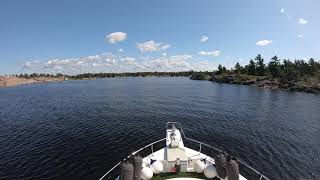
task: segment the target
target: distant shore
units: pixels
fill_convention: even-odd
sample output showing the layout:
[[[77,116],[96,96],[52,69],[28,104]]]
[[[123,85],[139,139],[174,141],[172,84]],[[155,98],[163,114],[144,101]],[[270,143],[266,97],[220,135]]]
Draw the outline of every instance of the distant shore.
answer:
[[[211,76],[206,74],[195,74],[191,76],[190,77],[191,80],[206,80],[218,83],[235,84],[245,85],[269,89],[278,89],[283,90],[294,91],[310,93],[320,94],[320,83],[316,82],[308,81],[281,81],[280,79],[276,78],[271,78],[267,76],[262,76],[240,75],[235,74],[227,75],[215,75]]]
[[[49,74],[42,74],[44,73],[38,74],[37,73],[27,74],[14,75],[6,76],[0,76],[0,88],[3,87],[10,87],[25,84],[38,83],[49,82],[53,82],[69,80],[90,80],[100,78],[126,77],[188,77],[190,76],[192,72],[190,71],[184,71],[180,72],[134,72],[128,73],[130,72],[124,73],[87,73],[75,75],[64,75],[59,73],[55,75]]]
[[[121,73],[117,74],[111,73],[87,74],[83,74],[75,76],[55,75],[57,76],[49,75],[45,76],[41,75],[15,76],[0,76],[0,88],[6,87],[10,87],[25,84],[39,83],[50,82],[56,82],[70,80],[90,80],[100,78],[127,77],[190,77],[191,80],[205,80],[214,82],[219,83],[236,84],[252,86],[261,88],[272,89],[276,89],[302,92],[320,94],[320,83],[316,81],[308,79],[309,80],[291,81],[284,81],[278,78],[272,78],[269,76],[258,76],[239,74],[234,74],[212,75],[212,73],[206,72],[192,72],[153,72],[147,73]]]

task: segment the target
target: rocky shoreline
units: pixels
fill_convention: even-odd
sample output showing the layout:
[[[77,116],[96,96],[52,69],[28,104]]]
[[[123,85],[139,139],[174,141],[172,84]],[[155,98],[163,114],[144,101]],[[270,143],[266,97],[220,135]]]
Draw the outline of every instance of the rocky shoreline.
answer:
[[[12,76],[0,76],[0,88],[5,87],[10,87],[25,84],[37,83],[50,82],[54,82],[67,80],[66,78],[62,77],[40,77],[28,78]]]
[[[294,91],[310,93],[320,94],[320,83],[318,82],[295,81],[282,81],[278,79],[273,79],[267,76],[259,76],[237,75],[215,75],[213,76],[197,74],[198,75],[191,75],[190,79],[193,80],[206,80],[218,83],[236,84],[252,86],[261,88],[272,89],[277,89],[290,91]]]

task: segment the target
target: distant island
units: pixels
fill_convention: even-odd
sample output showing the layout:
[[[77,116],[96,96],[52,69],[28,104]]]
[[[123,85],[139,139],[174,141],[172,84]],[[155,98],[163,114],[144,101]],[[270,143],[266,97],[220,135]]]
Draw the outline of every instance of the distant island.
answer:
[[[311,93],[316,93],[320,94],[320,62],[310,58],[307,62],[304,60],[296,60],[292,61],[288,59],[281,60],[276,56],[272,57],[270,61],[265,65],[264,60],[260,54],[255,57],[256,58],[250,60],[248,65],[242,66],[238,63],[232,68],[228,69],[220,64],[215,72],[210,71],[198,72],[194,71],[172,72],[137,72],[115,73],[87,73],[76,75],[64,75],[60,73],[54,75],[50,74],[38,73],[4,76],[0,76],[0,87],[8,87],[23,84],[60,81],[69,80],[78,80],[102,78],[125,77],[147,77],[151,76],[158,77],[190,77],[191,80],[206,80],[218,83],[238,84],[254,86],[263,88],[278,89]]]

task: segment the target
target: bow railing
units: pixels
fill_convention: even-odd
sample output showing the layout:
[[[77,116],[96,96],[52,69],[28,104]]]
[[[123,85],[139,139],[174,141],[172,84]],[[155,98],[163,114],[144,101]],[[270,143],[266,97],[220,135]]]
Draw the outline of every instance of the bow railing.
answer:
[[[123,162],[136,155],[145,150],[149,149],[149,152],[150,150],[152,155],[154,151],[154,146],[159,143],[166,140],[166,138],[161,139],[153,142],[131,153],[131,154],[115,165],[100,178],[99,180],[110,179],[116,179],[117,176],[118,178],[118,174],[114,174],[116,169],[118,169],[122,162]],[[166,131],[167,129],[168,131],[170,123],[172,125],[178,125],[183,138],[183,139],[195,144],[199,146],[199,153],[203,152],[205,148],[207,148],[216,152],[217,153],[225,153],[225,152],[217,148],[203,142],[196,140],[193,139],[186,136],[180,123],[176,122],[168,122],[166,125]],[[271,180],[257,170],[238,158],[236,158],[236,159],[239,164],[241,174],[245,173],[250,179],[269,180]],[[157,149],[158,150],[161,148]]]

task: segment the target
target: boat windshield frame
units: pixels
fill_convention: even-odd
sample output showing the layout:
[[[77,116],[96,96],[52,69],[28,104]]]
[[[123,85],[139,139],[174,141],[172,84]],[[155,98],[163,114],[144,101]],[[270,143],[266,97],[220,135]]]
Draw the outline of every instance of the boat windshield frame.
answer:
[[[180,123],[178,122],[167,122],[166,125],[166,130],[167,132],[170,128],[169,125],[173,125],[176,129],[179,129],[184,140],[188,140],[190,142],[195,143],[199,145],[199,152],[200,154],[203,147],[203,146],[213,150],[217,152],[222,154],[226,154],[226,152],[221,150],[206,143],[196,140],[193,139],[186,136]],[[130,158],[134,156],[138,153],[148,148],[151,148],[151,156],[154,152],[154,145],[166,140],[166,138],[162,138],[147,145],[133,152],[128,156],[121,161],[120,161],[115,165],[100,178],[99,180],[102,180],[111,178],[112,177],[107,178],[108,175],[118,167],[122,164],[121,163],[126,161]],[[249,165],[245,162],[242,160],[238,158],[236,158],[236,161],[240,164],[247,168],[252,172],[259,177],[259,180],[271,180],[268,178],[257,170]],[[113,177],[114,180],[117,177]],[[177,126],[178,124],[178,128]]]

